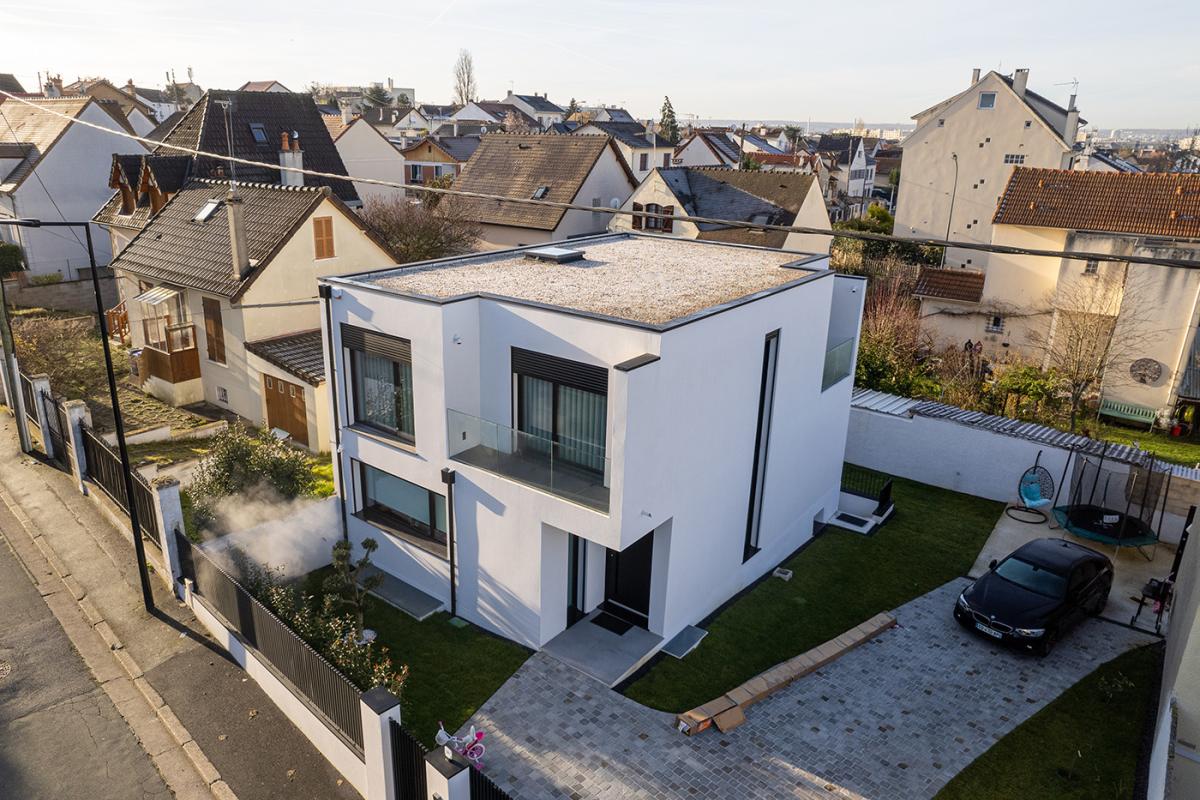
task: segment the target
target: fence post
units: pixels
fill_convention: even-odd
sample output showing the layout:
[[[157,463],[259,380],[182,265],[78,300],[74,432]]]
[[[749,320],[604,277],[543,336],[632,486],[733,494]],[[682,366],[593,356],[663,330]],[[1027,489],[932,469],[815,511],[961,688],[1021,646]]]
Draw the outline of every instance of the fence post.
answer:
[[[52,458],[54,454],[50,434],[50,424],[46,413],[44,397],[48,395],[52,396],[49,376],[45,374],[30,376],[33,392],[37,423],[43,446],[46,456]]]
[[[460,757],[446,758],[446,747],[437,747],[425,756],[427,800],[471,800],[470,767]]]
[[[85,479],[88,473],[86,457],[83,440],[83,426],[91,426],[91,418],[90,409],[83,400],[68,400],[62,405],[67,418],[68,430],[63,432],[63,437],[70,449],[70,462],[73,475],[82,494],[87,494]]]
[[[399,700],[384,687],[375,687],[360,695],[360,709],[362,717],[363,751],[366,774],[366,800],[393,800],[396,796],[396,780],[393,757],[393,747],[390,724],[393,719],[399,724],[401,716]]]
[[[182,576],[175,533],[184,531],[184,522],[180,497],[180,485],[178,480],[171,476],[162,476],[153,480],[151,484],[155,500],[154,508],[165,570],[163,577],[172,593],[178,594],[177,583]]]

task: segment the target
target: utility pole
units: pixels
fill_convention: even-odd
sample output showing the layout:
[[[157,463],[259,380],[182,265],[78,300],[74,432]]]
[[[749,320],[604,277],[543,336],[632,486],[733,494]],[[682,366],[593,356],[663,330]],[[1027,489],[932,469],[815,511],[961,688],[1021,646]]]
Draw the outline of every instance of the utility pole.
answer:
[[[12,411],[17,418],[17,426],[22,452],[29,453],[33,448],[24,419],[20,419],[19,403],[20,381],[15,359],[15,350],[8,312],[7,301],[3,286],[4,276],[0,275],[0,339],[2,343],[4,366],[3,377],[13,403]]]

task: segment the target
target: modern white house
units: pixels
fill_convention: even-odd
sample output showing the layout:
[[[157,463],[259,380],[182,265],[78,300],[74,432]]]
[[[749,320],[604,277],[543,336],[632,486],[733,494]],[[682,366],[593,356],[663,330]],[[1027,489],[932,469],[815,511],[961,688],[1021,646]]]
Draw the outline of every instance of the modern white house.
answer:
[[[85,97],[4,101],[5,134],[0,137],[0,217],[25,218],[48,220],[88,220],[111,194],[108,184],[113,154],[143,154],[148,150],[143,144],[117,134],[134,132],[116,104]],[[27,278],[57,276],[67,281],[89,275],[89,261],[82,230],[65,230],[0,226],[0,240],[20,245],[24,252]],[[108,235],[98,227],[92,232],[97,265],[106,267],[113,256]],[[73,118],[109,129],[114,133],[69,122]]]
[[[565,109],[548,100],[545,94],[521,95],[515,94],[510,90],[501,102],[515,107],[536,121],[544,130],[552,125],[563,122],[565,115]]]
[[[1057,168],[1069,167],[1081,120],[1072,94],[1065,108],[1028,88],[1029,69],[1018,69],[1011,75],[974,70],[968,88],[914,115],[917,128],[902,141],[903,160],[894,226],[895,235],[989,243],[992,235],[991,216],[1015,166]],[[951,248],[946,253],[947,266],[987,267],[987,253]]]
[[[333,143],[349,175],[359,177],[403,183],[405,178],[405,159],[395,144],[388,139],[363,116],[346,120],[346,113],[339,118],[342,123],[336,133],[331,132]],[[364,204],[375,198],[385,198],[404,193],[402,189],[358,181],[353,181],[354,190]]]
[[[774,567],[837,511],[854,363],[865,282],[829,271],[827,256],[624,232],[454,258],[322,280],[328,374],[334,376],[337,468],[349,540],[357,545],[370,536],[381,545],[372,560],[398,584],[493,632],[573,662],[611,685],[619,681],[667,642]]]
[[[627,122],[610,122],[593,120],[574,129],[570,135],[600,135],[611,136],[634,176],[641,183],[655,168],[670,168],[675,145],[655,132],[651,123],[643,124],[635,121]]]

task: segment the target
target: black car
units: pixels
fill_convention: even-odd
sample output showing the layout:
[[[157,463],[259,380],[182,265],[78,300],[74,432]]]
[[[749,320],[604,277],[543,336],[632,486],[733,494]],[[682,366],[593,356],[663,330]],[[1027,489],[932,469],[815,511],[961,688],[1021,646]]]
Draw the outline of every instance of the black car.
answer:
[[[1113,568],[1109,559],[1096,551],[1063,539],[1043,538],[1027,543],[999,562],[992,561],[988,572],[959,595],[954,610],[954,617],[960,624],[990,639],[1043,655],[1049,653],[1058,639],[1072,626],[1088,615],[1097,615],[1105,608],[1113,580]]]

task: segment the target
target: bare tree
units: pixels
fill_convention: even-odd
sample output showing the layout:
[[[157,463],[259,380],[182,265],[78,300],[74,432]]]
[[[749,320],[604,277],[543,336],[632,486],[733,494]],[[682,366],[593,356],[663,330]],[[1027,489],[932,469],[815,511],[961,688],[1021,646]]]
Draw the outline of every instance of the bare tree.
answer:
[[[454,102],[459,105],[466,105],[475,99],[477,92],[477,88],[471,53],[465,49],[460,49],[454,68]]]
[[[872,281],[873,287],[866,297],[860,335],[855,385],[862,387],[914,397],[931,390],[934,385],[931,366],[923,357],[930,348],[930,340],[921,330],[919,307],[903,277],[897,274]]]
[[[526,118],[514,109],[507,111],[503,121],[503,126],[506,133],[528,133],[534,130],[528,123]]]
[[[425,201],[419,203],[400,196],[368,199],[361,217],[371,230],[382,239],[400,263],[408,263],[468,253],[475,249],[481,232],[478,224],[466,215],[467,204],[455,197],[425,193]]]

